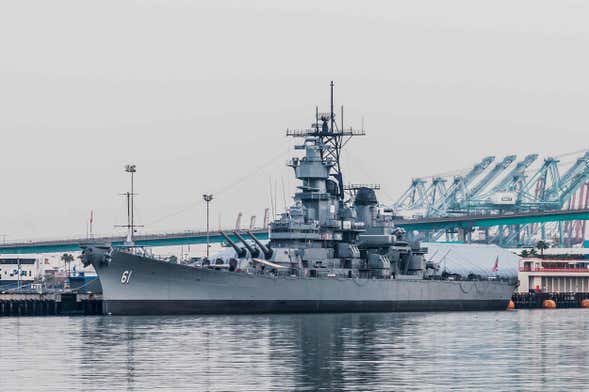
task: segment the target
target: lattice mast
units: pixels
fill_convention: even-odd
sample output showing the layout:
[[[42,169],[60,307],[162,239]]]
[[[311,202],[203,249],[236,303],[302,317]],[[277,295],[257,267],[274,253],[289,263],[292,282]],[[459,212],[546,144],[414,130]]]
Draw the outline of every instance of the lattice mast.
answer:
[[[339,128],[335,120],[334,105],[334,82],[330,81],[330,113],[320,113],[316,106],[315,121],[311,128],[302,130],[293,130],[287,129],[287,136],[306,138],[314,138],[317,144],[320,148],[321,159],[326,162],[331,162],[330,175],[336,182],[338,186],[338,199],[343,202],[344,198],[345,190],[341,165],[341,156],[343,148],[353,136],[361,136],[365,135],[364,129],[356,130],[350,127],[344,130],[343,119],[343,105],[341,108],[341,115]]]

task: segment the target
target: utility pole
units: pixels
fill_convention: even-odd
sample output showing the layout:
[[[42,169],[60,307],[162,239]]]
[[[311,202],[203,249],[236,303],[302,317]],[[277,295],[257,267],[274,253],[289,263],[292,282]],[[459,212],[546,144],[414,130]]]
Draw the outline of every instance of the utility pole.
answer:
[[[206,203],[206,239],[207,243],[206,252],[206,258],[209,259],[210,247],[209,223],[210,202],[214,199],[212,194],[203,194],[203,199]]]
[[[21,264],[20,257],[17,257],[17,272],[18,270],[17,279],[17,290],[20,291],[21,287]]]

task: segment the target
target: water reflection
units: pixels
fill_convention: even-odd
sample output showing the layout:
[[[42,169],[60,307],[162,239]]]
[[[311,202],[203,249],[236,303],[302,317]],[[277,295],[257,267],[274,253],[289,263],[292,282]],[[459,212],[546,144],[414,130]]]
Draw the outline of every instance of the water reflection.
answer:
[[[1,343],[0,350],[0,390],[14,391],[95,390],[195,390],[210,391],[245,390],[265,391],[306,390],[431,390],[450,389],[536,390],[589,389],[585,374],[589,359],[589,323],[586,309],[474,313],[356,314],[188,317],[0,318]]]

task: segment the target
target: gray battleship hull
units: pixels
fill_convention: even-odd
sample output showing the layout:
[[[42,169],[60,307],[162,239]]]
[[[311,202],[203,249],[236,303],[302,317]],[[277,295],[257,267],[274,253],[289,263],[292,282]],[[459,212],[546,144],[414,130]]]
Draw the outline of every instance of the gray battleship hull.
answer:
[[[500,281],[462,281],[403,279],[364,279],[322,278],[318,279],[282,278],[179,265],[114,250],[109,263],[93,262],[103,287],[104,313],[116,315],[196,314],[285,313],[435,311],[505,310],[514,290],[513,284]]]

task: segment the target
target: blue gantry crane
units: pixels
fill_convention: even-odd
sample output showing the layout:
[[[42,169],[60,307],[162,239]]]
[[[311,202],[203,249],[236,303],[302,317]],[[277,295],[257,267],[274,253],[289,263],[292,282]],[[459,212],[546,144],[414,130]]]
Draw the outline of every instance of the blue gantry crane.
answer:
[[[483,190],[494,180],[512,164],[516,159],[516,155],[510,155],[505,157],[502,161],[496,164],[494,168],[487,173],[484,178],[475,185],[468,193],[468,197],[471,199],[476,199]]]
[[[548,157],[543,160],[539,168],[532,170],[532,166],[538,159],[538,154],[529,154],[512,167],[517,158],[515,155],[508,155],[492,166],[495,158],[491,156],[486,157],[475,165],[465,174],[451,178],[440,176],[431,177],[431,181],[422,178],[413,180],[411,185],[392,207],[401,216],[432,218],[492,214],[537,212],[589,207],[589,152],[586,152],[563,171],[563,165],[557,157]],[[482,236],[486,242],[494,242],[507,246],[516,246],[532,243],[540,239],[557,241],[561,244],[572,245],[584,240],[585,222],[573,222],[561,223],[533,223],[522,225],[500,225],[494,228],[486,227]],[[443,239],[451,240],[454,234],[451,230],[439,231],[424,233],[428,239],[437,240]],[[446,183],[452,183],[447,189]]]
[[[533,164],[537,159],[539,154],[529,154],[521,161],[497,184],[491,189],[490,193],[485,195],[487,199],[492,193],[513,191],[517,192],[522,188],[525,182],[526,176],[526,171],[532,163]]]

